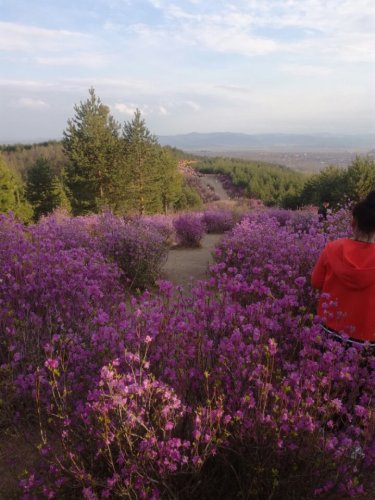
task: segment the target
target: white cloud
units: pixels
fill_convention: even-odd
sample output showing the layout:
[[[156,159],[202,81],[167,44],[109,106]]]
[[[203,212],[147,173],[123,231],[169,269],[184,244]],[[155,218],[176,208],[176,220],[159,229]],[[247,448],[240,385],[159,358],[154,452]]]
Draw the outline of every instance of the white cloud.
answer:
[[[156,43],[161,39],[173,40],[181,45],[202,47],[218,53],[233,53],[245,56],[259,56],[273,53],[300,54],[305,57],[314,57],[321,53],[332,60],[356,62],[372,61],[374,57],[375,35],[375,4],[373,0],[301,0],[296,1],[264,0],[221,2],[170,2],[158,0],[154,3],[164,12],[165,22],[156,26],[146,25],[136,25],[133,29],[140,37]],[[284,29],[285,39],[279,36]],[[264,33],[261,37],[260,30]]]
[[[40,99],[31,98],[23,97],[24,98],[20,98],[12,103],[12,107],[20,109],[33,109],[31,110],[44,109],[49,108],[49,105],[44,101]]]
[[[86,45],[91,41],[92,37],[86,34],[64,30],[55,30],[42,28],[9,22],[0,22],[0,50],[5,51],[21,51],[31,53],[35,51],[52,52],[61,50],[72,49],[80,45]]]
[[[169,113],[166,107],[162,105],[160,105],[159,108],[159,114],[163,116],[165,116],[169,114]]]
[[[247,94],[252,91],[250,87],[249,87],[232,84],[223,84],[221,85],[215,85],[215,88],[225,92],[227,93],[239,95],[237,94]]]
[[[269,54],[280,50],[280,47],[277,43],[270,39],[252,36],[244,32],[239,32],[234,29],[230,29],[224,30],[220,27],[210,27],[212,28],[206,31],[197,30],[195,34],[195,38],[198,43],[202,43],[208,48],[214,51],[225,53],[230,53],[241,54],[247,56],[253,56]]]
[[[314,65],[300,64],[285,64],[281,66],[281,70],[285,72],[294,76],[303,77],[311,77],[328,76],[333,72],[331,67]]]
[[[137,105],[132,104],[120,103],[116,103],[113,107],[115,110],[122,114],[131,115],[133,115],[138,107]]]
[[[201,107],[198,103],[194,102],[194,101],[189,100],[184,103],[194,111],[196,112],[200,111]]]
[[[35,123],[44,121],[48,134],[54,122],[58,131],[63,129],[67,118],[73,114],[73,105],[88,98],[88,90],[92,85],[104,103],[108,104],[120,120],[131,116],[137,107],[146,115],[151,129],[158,133],[161,125],[169,133],[196,130],[229,129],[246,132],[263,127],[265,131],[299,130],[312,124],[323,131],[328,122],[336,125],[338,130],[365,130],[364,123],[374,119],[375,44],[375,0],[147,0],[92,0],[92,12],[87,14],[79,3],[72,10],[66,5],[59,20],[61,6],[57,0],[51,0],[51,26],[67,29],[48,29],[49,18],[37,8],[26,10],[26,2],[21,2],[18,11],[13,8],[0,17],[14,22],[0,22],[0,59],[2,78],[0,82],[0,112],[12,106],[19,106],[14,116],[14,135],[23,126],[26,135],[35,132],[30,112],[22,113],[21,107],[44,111],[35,113]],[[9,120],[5,121],[0,136],[8,134]]]
[[[161,8],[162,6],[162,2],[159,0],[148,0],[151,5],[156,8]]]
[[[82,53],[75,53],[69,56],[56,56],[52,57],[44,56],[36,57],[35,60],[38,64],[42,65],[51,66],[76,66],[90,68],[94,68],[103,67],[109,64],[108,57],[104,55],[91,53],[86,54]]]

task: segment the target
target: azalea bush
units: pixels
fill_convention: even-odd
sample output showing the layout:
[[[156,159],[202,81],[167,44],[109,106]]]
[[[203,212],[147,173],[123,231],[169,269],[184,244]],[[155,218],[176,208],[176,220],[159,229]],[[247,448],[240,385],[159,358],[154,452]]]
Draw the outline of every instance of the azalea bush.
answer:
[[[59,345],[67,370],[72,369],[72,374],[84,373],[86,368],[82,363],[83,359],[76,365],[77,358],[82,354],[79,346],[87,346],[93,330],[102,315],[109,317],[124,297],[119,283],[120,273],[117,267],[106,262],[99,252],[89,252],[83,247],[66,249],[56,241],[37,237],[33,230],[14,223],[3,218],[1,226],[2,240],[0,259],[1,276],[0,283],[0,329],[1,333],[0,348],[0,365],[11,368],[11,376],[18,394],[23,398],[28,397],[35,393],[35,381],[36,371],[40,370],[42,383],[46,382],[44,365],[55,345]],[[105,340],[96,347],[98,353],[105,349]]]
[[[191,247],[197,247],[199,246],[205,232],[205,228],[202,219],[202,215],[198,213],[186,213],[176,217],[173,222],[176,234],[177,243],[182,246]]]
[[[173,231],[172,222],[166,218],[156,216],[155,220],[151,217],[136,217],[122,218],[114,216],[110,211],[102,214],[83,217],[63,217],[60,213],[44,218],[41,223],[33,227],[32,231],[40,238],[45,238],[65,248],[72,248],[83,247],[88,251],[96,251],[101,253],[107,261],[114,262],[119,266],[127,286],[131,288],[142,288],[152,285],[159,276],[161,269],[165,262]]]
[[[109,213],[100,217],[96,226],[98,246],[103,255],[116,263],[122,271],[130,288],[144,288],[153,284],[159,276],[162,267],[166,261],[169,245],[170,232],[169,226],[161,224],[158,218],[155,225],[152,220],[141,218],[120,219]]]
[[[42,457],[46,466],[24,483],[25,491],[41,493],[44,486],[58,496],[76,488],[88,497],[132,495],[148,498],[168,495],[209,496],[220,489],[224,499],[234,492],[254,498],[273,494],[288,498],[309,498],[317,494],[358,495],[368,480],[374,458],[374,419],[372,402],[374,395],[374,360],[355,348],[347,350],[339,343],[322,337],[320,328],[306,313],[292,318],[290,312],[291,298],[270,299],[244,307],[236,301],[241,283],[236,279],[229,279],[223,284],[213,278],[210,283],[196,288],[192,299],[173,302],[169,285],[162,282],[158,299],[147,294],[135,301],[120,323],[129,318],[120,338],[125,339],[126,351],[91,373],[92,389],[74,391],[75,402],[70,400],[69,382],[62,371],[58,350],[49,364],[49,381],[54,390],[54,409],[49,418],[64,450],[63,468],[49,469],[49,461],[55,464],[53,443],[46,442]]]
[[[207,233],[216,233],[220,234],[232,229],[235,224],[234,214],[231,211],[222,209],[211,209],[205,211],[202,217],[202,221],[205,227]]]
[[[309,285],[310,272],[321,249],[328,240],[348,233],[348,213],[340,212],[323,224],[313,214],[307,223],[296,213],[282,219],[265,210],[248,214],[219,244],[209,280],[198,283],[190,294],[177,293],[169,282],[158,281],[158,293],[145,292],[130,299],[123,294],[122,273],[113,256],[113,246],[99,246],[111,241],[112,217],[99,221],[75,220],[63,236],[55,220],[47,231],[43,224],[27,229],[8,218],[2,219],[0,252],[1,266],[1,363],[20,398],[14,400],[14,407],[35,411],[42,430],[39,462],[20,483],[26,498],[255,498],[357,498],[373,491],[375,456],[375,355],[362,347],[349,347],[322,335],[319,320],[315,315],[316,294]],[[93,240],[92,249],[86,246],[85,237],[78,237],[80,223]]]

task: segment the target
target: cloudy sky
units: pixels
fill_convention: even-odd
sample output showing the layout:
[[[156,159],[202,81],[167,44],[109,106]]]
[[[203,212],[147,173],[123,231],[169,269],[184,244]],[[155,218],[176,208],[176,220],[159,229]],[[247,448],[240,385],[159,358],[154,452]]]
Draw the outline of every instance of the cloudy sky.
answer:
[[[60,139],[68,119],[74,115],[73,106],[88,97],[88,89],[93,85],[97,94],[120,122],[129,121],[135,108],[140,108],[151,131],[156,134],[226,131],[250,133],[279,132],[375,133],[375,0],[0,0],[0,142]]]

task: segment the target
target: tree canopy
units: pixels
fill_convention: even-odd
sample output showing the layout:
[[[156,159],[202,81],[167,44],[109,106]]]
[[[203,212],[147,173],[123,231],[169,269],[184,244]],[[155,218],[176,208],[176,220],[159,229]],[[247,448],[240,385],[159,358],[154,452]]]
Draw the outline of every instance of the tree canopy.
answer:
[[[62,184],[58,177],[53,174],[49,163],[46,158],[40,157],[36,161],[32,167],[27,172],[26,191],[25,196],[32,206],[34,211],[34,220],[38,220],[42,215],[46,215],[51,212],[57,207],[62,206],[67,209],[71,208]]]
[[[63,147],[69,161],[66,170],[66,182],[70,192],[73,211],[77,214],[96,212],[102,207],[111,204],[111,195],[114,178],[120,160],[119,149],[119,125],[110,114],[109,108],[95,95],[95,91],[92,87],[89,91],[89,97],[86,101],[74,106],[75,116],[68,120],[67,128],[63,134]]]
[[[306,183],[299,197],[299,203],[303,205],[311,204],[318,205],[325,201],[329,201],[333,206],[344,203],[348,200],[357,201],[366,196],[369,191],[375,189],[375,162],[372,158],[357,156],[347,168],[341,168],[333,166],[329,166],[317,174],[313,175]]]
[[[0,153],[0,213],[13,212],[18,217],[26,221],[30,220],[32,213],[31,206],[24,200],[24,192],[22,182],[10,169]]]
[[[65,180],[71,197],[73,212],[79,214],[98,211],[105,206],[117,212],[153,213],[167,210],[179,201],[182,187],[181,177],[177,170],[177,161],[167,149],[161,147],[156,138],[148,129],[140,111],[136,110],[132,119],[124,124],[122,128],[110,114],[109,108],[102,103],[91,87],[88,100],[74,107],[75,116],[69,120],[63,141],[64,150],[69,162],[66,168]]]
[[[305,175],[285,167],[269,163],[227,158],[215,157],[217,158],[205,158],[194,164],[199,171],[211,173],[219,172],[228,175],[231,179],[234,185],[244,190],[247,196],[254,197],[261,199],[266,205],[280,205],[290,207],[291,203],[300,193],[303,187],[305,180]]]

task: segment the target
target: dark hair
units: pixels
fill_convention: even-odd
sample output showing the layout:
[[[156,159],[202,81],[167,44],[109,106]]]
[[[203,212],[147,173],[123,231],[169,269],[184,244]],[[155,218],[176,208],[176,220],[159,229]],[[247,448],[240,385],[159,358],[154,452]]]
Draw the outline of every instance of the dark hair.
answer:
[[[369,234],[375,232],[375,190],[369,193],[366,198],[355,205],[352,211],[353,216],[358,224],[358,229],[364,233]]]

